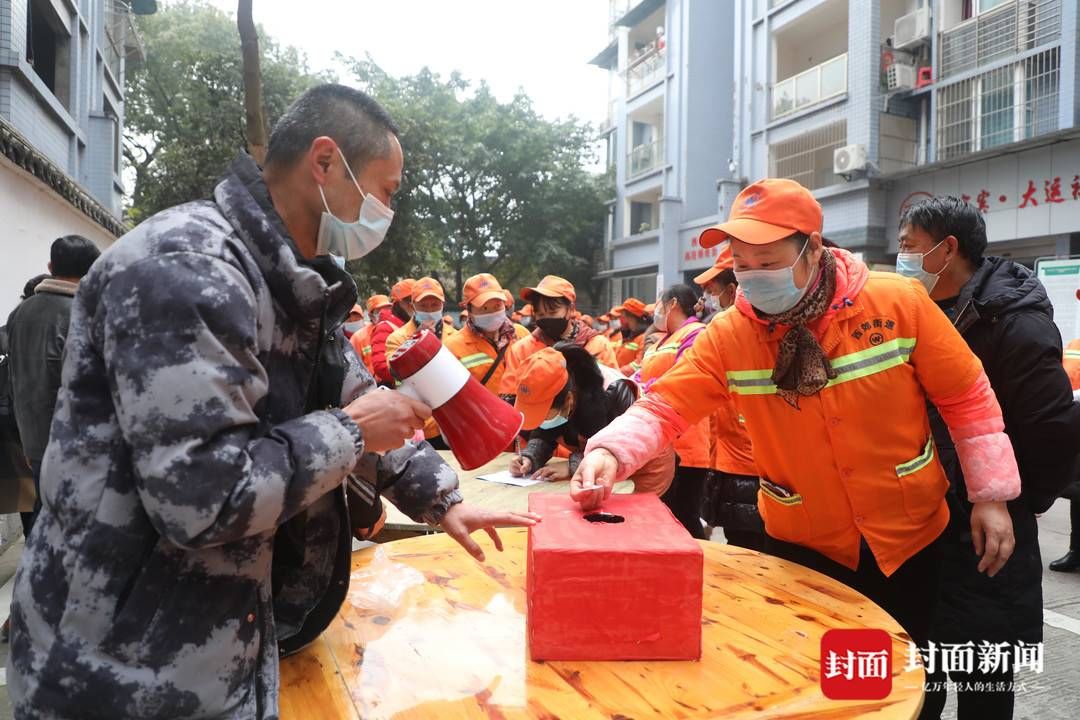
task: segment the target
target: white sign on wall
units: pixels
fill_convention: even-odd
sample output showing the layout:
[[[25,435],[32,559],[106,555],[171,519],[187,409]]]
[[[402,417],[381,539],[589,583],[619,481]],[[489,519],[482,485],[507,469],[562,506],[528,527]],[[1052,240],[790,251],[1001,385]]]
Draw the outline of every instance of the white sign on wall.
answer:
[[[889,193],[887,209],[887,230],[893,250],[896,245],[896,225],[907,206],[936,195],[953,195],[974,204],[984,213],[989,241],[995,242],[1062,234],[1080,231],[1080,139],[1014,153],[898,180]]]
[[[1046,289],[1054,309],[1054,318],[1062,337],[1063,343],[1068,343],[1073,339],[1080,338],[1080,301],[1077,297],[1077,292],[1080,287],[1080,257],[1066,259],[1040,259],[1036,261],[1036,273]]]

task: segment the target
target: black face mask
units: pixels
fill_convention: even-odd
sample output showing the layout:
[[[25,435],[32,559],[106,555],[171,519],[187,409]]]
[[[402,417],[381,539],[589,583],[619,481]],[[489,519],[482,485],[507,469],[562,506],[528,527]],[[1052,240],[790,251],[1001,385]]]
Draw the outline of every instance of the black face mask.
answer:
[[[411,315],[399,304],[393,304],[392,311],[393,315],[406,324],[411,319]]]
[[[558,318],[548,318],[538,319],[536,323],[540,330],[552,340],[558,341],[566,331],[569,323],[569,318],[564,317]]]

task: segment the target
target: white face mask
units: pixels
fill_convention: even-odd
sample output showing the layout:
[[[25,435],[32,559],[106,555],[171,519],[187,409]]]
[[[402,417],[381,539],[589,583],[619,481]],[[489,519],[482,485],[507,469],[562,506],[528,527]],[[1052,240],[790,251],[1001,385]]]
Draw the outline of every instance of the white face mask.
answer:
[[[487,332],[493,332],[499,329],[507,319],[505,312],[496,312],[485,314],[473,314],[472,317],[473,324],[482,331]]]
[[[364,321],[357,321],[355,322],[350,322],[344,323],[344,330],[350,333],[354,333],[362,329],[365,325]]]
[[[322,186],[318,186],[325,210],[320,219],[316,254],[340,257],[342,266],[345,261],[361,258],[376,249],[383,241],[395,214],[370,193],[365,194],[361,189],[339,146],[338,151],[349,175],[363,199],[358,219],[351,223],[340,220],[330,212]]]
[[[667,326],[669,314],[666,309],[662,304],[658,303],[655,310],[653,318],[653,325],[660,331],[665,333],[669,332]]]

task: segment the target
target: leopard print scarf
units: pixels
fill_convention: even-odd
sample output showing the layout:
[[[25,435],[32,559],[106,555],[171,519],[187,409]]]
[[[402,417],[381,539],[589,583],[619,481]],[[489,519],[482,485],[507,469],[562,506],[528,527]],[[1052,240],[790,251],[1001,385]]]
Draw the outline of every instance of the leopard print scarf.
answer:
[[[795,409],[799,409],[799,397],[814,395],[824,388],[837,374],[814,335],[806,326],[826,312],[835,292],[836,282],[836,261],[827,247],[823,252],[820,266],[821,278],[816,287],[790,310],[774,315],[758,314],[768,320],[770,333],[778,325],[791,326],[780,342],[779,351],[771,378],[777,387],[777,394]]]

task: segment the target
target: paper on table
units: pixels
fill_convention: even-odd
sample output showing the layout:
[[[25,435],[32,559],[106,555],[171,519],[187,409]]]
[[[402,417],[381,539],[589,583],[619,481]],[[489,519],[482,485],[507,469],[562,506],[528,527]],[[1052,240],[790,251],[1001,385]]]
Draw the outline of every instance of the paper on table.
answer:
[[[485,481],[520,487],[527,487],[543,482],[527,477],[515,477],[507,470],[497,472],[487,473],[483,475],[477,476],[477,479]]]

